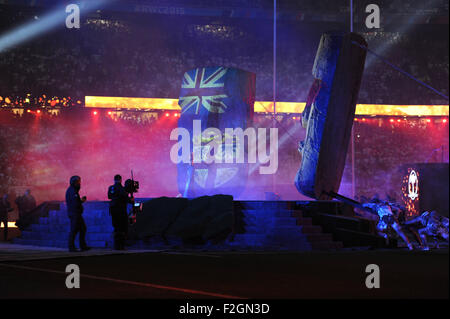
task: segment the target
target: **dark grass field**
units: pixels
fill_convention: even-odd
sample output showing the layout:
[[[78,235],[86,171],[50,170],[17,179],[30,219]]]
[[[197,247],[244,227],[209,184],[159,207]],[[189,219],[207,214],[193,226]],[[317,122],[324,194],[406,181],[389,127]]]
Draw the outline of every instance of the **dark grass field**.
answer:
[[[165,252],[83,257],[73,257],[30,261],[0,262],[0,299],[48,299],[183,299],[204,298],[301,299],[449,299],[449,259],[448,250],[423,251],[384,250],[376,251],[305,252],[299,253],[273,252]],[[78,264],[81,276],[79,289],[68,289],[65,284],[66,276],[65,269],[68,264]],[[377,289],[368,289],[365,284],[367,274],[365,270],[368,264],[375,264],[379,266],[381,287]]]

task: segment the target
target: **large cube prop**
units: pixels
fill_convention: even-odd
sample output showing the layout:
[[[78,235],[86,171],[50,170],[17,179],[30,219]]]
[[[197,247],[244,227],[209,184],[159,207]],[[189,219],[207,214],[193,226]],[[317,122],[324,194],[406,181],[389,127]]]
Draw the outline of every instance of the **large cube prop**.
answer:
[[[315,79],[309,95],[307,104],[303,113],[303,125],[307,128],[306,139],[300,143],[299,151],[302,155],[301,165],[295,180],[295,184],[299,192],[307,196],[318,199],[330,199],[326,193],[331,191],[338,192],[345,164],[345,160],[348,148],[365,61],[367,44],[361,36],[354,33],[330,32],[322,35],[319,47],[315,60],[312,73]]]
[[[255,74],[250,72],[234,68],[218,67],[208,67],[204,68],[197,68],[186,72],[183,77],[179,101],[181,109],[181,115],[178,121],[178,127],[185,129],[190,133],[190,146],[188,150],[191,154],[189,162],[184,161],[177,164],[178,174],[178,190],[185,197],[196,197],[206,195],[225,194],[237,197],[244,191],[248,177],[248,163],[225,163],[226,148],[225,133],[226,128],[233,129],[240,128],[244,130],[252,124],[255,95]],[[194,128],[200,127],[202,133],[208,128],[216,128],[222,135],[217,141],[223,141],[219,152],[211,146],[211,142],[216,137],[206,136]],[[206,163],[205,156],[210,155],[217,160],[212,163]],[[237,145],[235,140],[232,146],[234,153],[240,147],[246,147],[242,144]]]

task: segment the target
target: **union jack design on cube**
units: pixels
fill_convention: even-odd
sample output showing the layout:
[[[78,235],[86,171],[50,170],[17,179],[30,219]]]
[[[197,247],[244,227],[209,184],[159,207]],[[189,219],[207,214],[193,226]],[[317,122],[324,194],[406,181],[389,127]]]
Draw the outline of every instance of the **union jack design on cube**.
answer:
[[[217,113],[224,113],[227,107],[223,100],[228,97],[225,93],[225,76],[227,72],[227,69],[223,67],[219,67],[215,68],[199,68],[189,71],[184,74],[180,96],[179,103],[183,113],[188,112],[193,112],[198,115],[203,106],[208,112]]]
[[[252,122],[255,93],[255,74],[241,69],[218,66],[211,67],[199,67],[185,72],[182,76],[180,94],[178,103],[181,108],[181,114],[178,120],[178,127],[186,130],[189,134],[189,147],[186,151],[191,154],[190,163],[181,162],[177,164],[178,175],[177,180],[179,192],[185,197],[192,198],[206,195],[227,194],[237,197],[245,190],[248,174],[248,163],[224,163],[225,152],[223,148],[216,149],[210,145],[211,138],[202,133],[208,128],[214,128],[220,131],[222,136],[227,128],[240,128],[244,131]],[[213,156],[215,160],[211,163],[207,163],[204,159],[205,154]],[[194,129],[194,120],[200,120],[200,131]],[[202,157],[200,161],[194,161],[194,151]],[[236,149],[238,146],[234,140],[232,149]]]

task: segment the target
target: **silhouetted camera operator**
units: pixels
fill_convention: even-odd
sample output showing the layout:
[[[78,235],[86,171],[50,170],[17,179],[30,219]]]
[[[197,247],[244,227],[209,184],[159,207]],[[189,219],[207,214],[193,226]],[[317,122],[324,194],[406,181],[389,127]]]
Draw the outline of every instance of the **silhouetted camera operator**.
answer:
[[[125,250],[125,240],[127,236],[128,230],[128,225],[127,204],[134,204],[134,198],[132,195],[133,191],[128,188],[128,179],[124,188],[122,185],[122,177],[119,175],[114,175],[114,185],[109,186],[108,191],[108,197],[111,201],[109,210],[112,218],[112,222],[114,229],[114,249],[119,250]]]

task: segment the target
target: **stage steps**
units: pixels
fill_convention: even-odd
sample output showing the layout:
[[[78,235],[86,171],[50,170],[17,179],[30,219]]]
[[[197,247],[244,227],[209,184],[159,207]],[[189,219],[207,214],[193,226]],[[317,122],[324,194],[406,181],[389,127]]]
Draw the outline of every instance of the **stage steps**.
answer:
[[[384,238],[374,234],[374,232],[376,225],[376,221],[371,221],[359,218],[346,216],[340,216],[322,213],[306,213],[310,216],[312,216],[313,223],[320,224],[325,232],[332,234],[335,239],[343,243],[344,247],[368,247],[368,246],[376,248],[397,248],[397,240],[393,238],[387,246]]]
[[[240,202],[241,208],[237,208],[242,217],[243,230],[235,234],[224,243],[217,245],[199,245],[198,249],[209,248],[214,249],[214,247],[227,250],[295,250],[299,251],[312,250],[332,250],[342,248],[342,243],[334,241],[332,235],[324,232],[321,226],[313,225],[312,217],[307,217],[299,210],[286,207],[286,202]],[[39,218],[36,223],[32,224],[23,231],[20,238],[15,238],[13,242],[19,244],[67,248],[70,225],[65,204],[61,203],[60,210],[50,210],[48,216]],[[108,210],[108,202],[86,202],[84,206],[84,211],[83,215],[88,229],[86,237],[87,244],[92,247],[111,248],[113,244],[113,229]],[[149,249],[157,247],[176,247],[183,248],[184,246],[181,240],[176,242],[163,242],[162,238],[157,237],[153,239],[130,241],[131,249]],[[76,246],[80,242],[76,238]]]
[[[28,245],[68,248],[68,238],[70,227],[70,221],[67,215],[67,210],[65,204],[61,203],[60,210],[50,210],[47,217],[40,217],[37,223],[31,225],[21,232],[21,237],[13,239],[13,243]],[[112,247],[112,235],[113,229],[111,220],[108,209],[108,202],[88,202],[84,204],[84,210],[83,217],[87,227],[86,241],[89,247],[105,248]],[[75,242],[77,248],[79,244],[78,235]]]
[[[278,206],[276,202],[271,202],[267,204],[263,202],[240,202],[242,218],[244,225],[244,231],[236,234],[228,244],[232,247],[250,249],[301,250],[332,250],[344,248],[342,243],[334,241],[332,234],[323,233],[322,226],[312,225],[312,218],[304,216],[300,210],[287,209],[285,202],[280,202]]]

